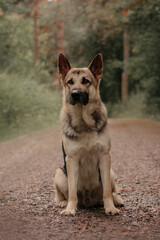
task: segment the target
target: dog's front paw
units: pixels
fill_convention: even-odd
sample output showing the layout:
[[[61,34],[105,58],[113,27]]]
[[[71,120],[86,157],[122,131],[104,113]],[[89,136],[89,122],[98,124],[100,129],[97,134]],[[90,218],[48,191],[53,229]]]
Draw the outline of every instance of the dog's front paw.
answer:
[[[67,207],[66,209],[61,212],[61,215],[68,216],[75,216],[76,210],[75,209],[71,209]]]
[[[105,208],[105,211],[106,215],[118,215],[120,212],[121,211],[113,206],[111,207],[109,207]]]

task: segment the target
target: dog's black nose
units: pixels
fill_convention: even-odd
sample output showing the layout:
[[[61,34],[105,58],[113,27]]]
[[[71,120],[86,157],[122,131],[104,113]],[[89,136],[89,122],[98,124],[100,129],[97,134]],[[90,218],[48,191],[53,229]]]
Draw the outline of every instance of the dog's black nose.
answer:
[[[88,94],[86,92],[82,92],[77,89],[76,89],[72,91],[70,95],[70,104],[74,105],[78,103],[85,105],[88,103],[88,98],[89,100]]]
[[[71,94],[72,99],[74,99],[76,101],[80,100],[81,94],[81,92],[77,90],[73,90]]]

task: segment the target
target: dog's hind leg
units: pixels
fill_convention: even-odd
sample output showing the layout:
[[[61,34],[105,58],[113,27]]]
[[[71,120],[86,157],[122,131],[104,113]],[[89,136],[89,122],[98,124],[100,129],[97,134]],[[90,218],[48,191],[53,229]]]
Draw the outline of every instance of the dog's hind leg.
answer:
[[[119,206],[120,207],[124,206],[124,202],[121,197],[117,195],[118,194],[114,192],[112,193],[114,205],[118,207]]]
[[[115,206],[124,206],[124,203],[120,196],[118,196],[116,192],[117,192],[117,185],[115,183],[115,175],[112,169],[111,170],[111,185],[112,191],[113,201]]]
[[[66,207],[68,202],[68,184],[66,175],[65,175],[63,170],[60,168],[59,167],[56,171],[54,182],[55,188],[55,201],[58,206],[62,207]]]

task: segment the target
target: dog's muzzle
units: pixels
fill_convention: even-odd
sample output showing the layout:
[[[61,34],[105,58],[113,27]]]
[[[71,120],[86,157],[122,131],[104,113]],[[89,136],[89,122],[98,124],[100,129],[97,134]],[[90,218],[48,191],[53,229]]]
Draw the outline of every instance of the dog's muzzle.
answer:
[[[85,105],[88,103],[89,98],[87,93],[86,92],[82,92],[78,90],[73,90],[70,95],[70,104],[74,105],[78,103]]]

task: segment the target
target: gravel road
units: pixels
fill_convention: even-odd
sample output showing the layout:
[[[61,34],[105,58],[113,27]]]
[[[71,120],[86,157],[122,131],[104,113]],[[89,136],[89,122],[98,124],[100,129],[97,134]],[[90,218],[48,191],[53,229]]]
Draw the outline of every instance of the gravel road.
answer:
[[[61,148],[61,139],[60,128],[57,127],[41,131],[17,138],[0,144],[0,240],[23,240],[78,239],[99,239],[112,240],[131,239],[156,240],[160,239],[160,198],[159,194],[160,184],[160,124],[141,120],[109,120],[110,132],[112,143],[112,166],[117,176],[117,183],[119,187],[119,192],[125,203],[125,207],[121,208],[121,213],[117,216],[105,216],[104,209],[100,207],[87,209],[78,209],[76,217],[64,217],[60,216],[60,209],[54,204],[54,191],[53,180],[56,167],[61,166],[63,162]]]

